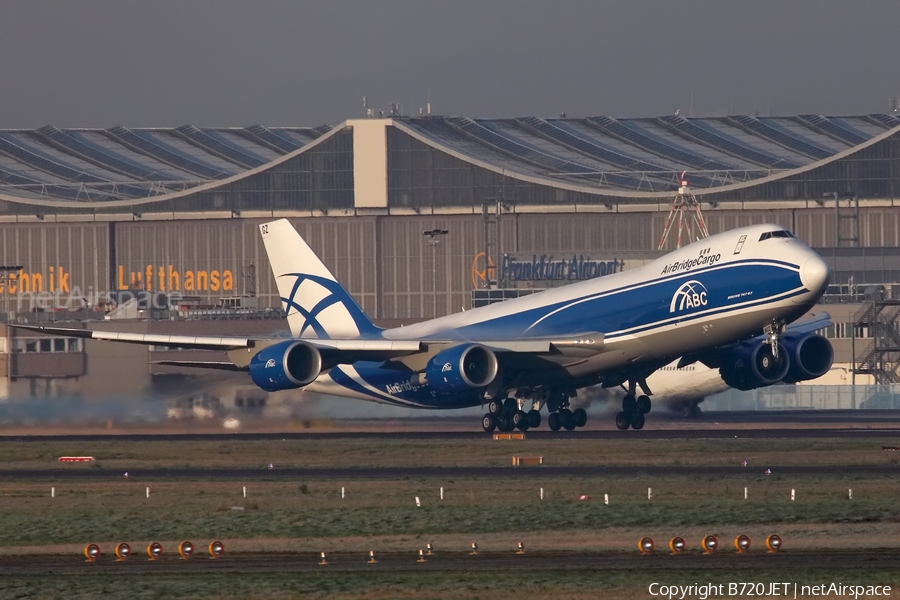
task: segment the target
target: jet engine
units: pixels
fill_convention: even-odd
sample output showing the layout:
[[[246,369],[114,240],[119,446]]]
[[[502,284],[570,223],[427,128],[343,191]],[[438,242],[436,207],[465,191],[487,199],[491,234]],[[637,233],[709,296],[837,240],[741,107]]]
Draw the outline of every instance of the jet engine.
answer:
[[[783,336],[781,340],[790,357],[790,367],[787,374],[782,381],[789,383],[795,383],[806,380],[818,378],[828,372],[832,365],[834,356],[832,345],[826,338],[818,334],[811,332],[797,336]]]
[[[433,356],[426,366],[425,373],[426,380],[431,387],[440,393],[449,394],[487,386],[495,379],[499,370],[498,362],[495,354],[489,349],[479,344],[462,344],[444,350]]]
[[[784,344],[779,342],[778,359],[774,358],[770,345],[760,339],[741,343],[731,348],[723,358],[719,370],[723,381],[731,387],[744,391],[766,386],[779,382],[787,375],[791,365],[791,358]]]
[[[255,355],[251,360],[249,367],[249,373],[252,380],[258,387],[269,392],[303,387],[313,382],[318,376],[322,370],[323,366],[322,356],[317,348],[307,342],[298,340],[289,340],[266,347]]]

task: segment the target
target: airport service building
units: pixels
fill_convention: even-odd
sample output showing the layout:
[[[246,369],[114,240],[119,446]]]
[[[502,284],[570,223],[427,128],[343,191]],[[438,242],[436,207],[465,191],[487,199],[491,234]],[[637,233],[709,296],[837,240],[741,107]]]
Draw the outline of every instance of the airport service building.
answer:
[[[171,327],[173,317],[216,314],[230,316],[280,307],[256,225],[271,218],[288,217],[370,315],[385,322],[409,322],[473,306],[473,291],[493,287],[495,297],[606,274],[657,257],[672,202],[687,191],[700,207],[710,233],[752,223],[773,222],[787,226],[811,246],[823,249],[834,270],[835,292],[862,294],[870,284],[887,284],[880,294],[890,298],[900,273],[900,151],[900,118],[891,114],[833,117],[814,115],[775,117],[535,118],[478,119],[437,116],[352,119],[333,127],[147,128],[0,130],[0,247],[3,253],[0,301],[11,319],[65,319],[73,310],[59,310],[59,299],[102,315],[119,293],[138,290],[181,295],[181,304],[164,325],[138,324],[138,328]],[[35,373],[8,360],[7,377],[29,379]],[[8,354],[27,354],[22,344],[9,339]],[[43,311],[47,294],[53,295],[55,310]],[[661,246],[670,249],[678,242],[674,232]],[[154,311],[125,315],[142,319]]]

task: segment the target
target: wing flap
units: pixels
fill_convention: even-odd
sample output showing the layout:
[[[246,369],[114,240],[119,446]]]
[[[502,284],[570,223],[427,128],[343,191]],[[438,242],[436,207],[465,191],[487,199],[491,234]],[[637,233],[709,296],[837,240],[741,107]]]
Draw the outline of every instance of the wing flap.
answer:
[[[203,368],[210,369],[232,371],[247,371],[246,367],[240,367],[230,362],[222,361],[190,361],[168,360],[162,360],[158,361],[152,361],[152,364],[177,367]]]
[[[307,339],[302,340],[324,350],[333,349],[333,350],[374,353],[380,352],[397,353],[407,352],[412,353],[422,351],[425,344],[418,340],[359,339]]]
[[[157,345],[178,348],[214,350],[225,350],[254,347],[254,339],[222,336],[193,336],[131,333],[127,332],[116,332],[69,328],[51,327],[40,325],[11,325],[11,327],[52,335],[147,345]]]
[[[194,336],[132,333],[43,326],[44,325],[10,325],[16,328],[52,335],[107,341],[203,350],[234,350],[254,347],[263,343],[287,341],[293,338],[243,338],[224,336]],[[315,338],[302,340],[324,351],[336,351],[357,352],[377,358],[380,353],[388,357],[400,354],[420,352],[425,345],[417,340],[355,339],[321,340]]]

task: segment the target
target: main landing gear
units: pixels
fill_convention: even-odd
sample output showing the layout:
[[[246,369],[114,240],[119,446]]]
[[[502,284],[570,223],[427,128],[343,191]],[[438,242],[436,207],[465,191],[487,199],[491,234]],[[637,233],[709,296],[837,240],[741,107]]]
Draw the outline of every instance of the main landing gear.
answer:
[[[503,400],[493,399],[487,404],[488,412],[483,415],[482,426],[485,432],[491,433],[497,430],[501,432],[511,432],[517,429],[522,432],[539,427],[541,423],[540,407],[544,404],[544,400],[535,400],[507,398]],[[584,409],[571,410],[569,406],[568,395],[561,395],[546,400],[549,414],[547,421],[550,429],[555,432],[564,429],[571,431],[585,425],[587,421],[587,415]],[[524,410],[528,406],[532,406],[530,410]]]
[[[628,386],[626,390],[626,394],[622,402],[622,411],[617,414],[615,421],[617,429],[622,430],[626,430],[630,427],[636,430],[642,429],[645,423],[645,414],[650,412],[652,405],[649,395],[652,393],[648,387],[645,379],[634,379],[628,381]],[[636,392],[639,384],[644,394],[637,396]]]
[[[533,409],[526,412],[517,400],[512,398],[507,398],[503,400],[491,400],[488,405],[488,412],[483,416],[482,425],[485,432],[492,433],[495,429],[501,432],[511,432],[516,429],[524,432],[531,428],[540,427],[541,417],[539,410]]]
[[[683,417],[687,419],[698,419],[702,418],[702,411],[697,403],[691,403],[683,406],[682,411]]]
[[[562,393],[548,399],[547,405],[550,412],[548,419],[548,425],[552,431],[558,431],[562,429],[569,431],[585,426],[587,419],[586,411],[582,408],[572,410],[570,406],[568,394]]]
[[[548,424],[552,431],[558,431],[562,428],[571,431],[578,427],[583,427],[586,423],[587,419],[586,410],[579,408],[573,411],[568,408],[564,408],[556,412],[549,413]]]
[[[645,414],[649,413],[651,409],[651,402],[649,397],[645,395],[641,395],[636,398],[632,395],[626,395],[623,400],[622,409],[616,416],[616,427],[620,430],[626,430],[631,427],[636,430],[642,429],[645,423]]]

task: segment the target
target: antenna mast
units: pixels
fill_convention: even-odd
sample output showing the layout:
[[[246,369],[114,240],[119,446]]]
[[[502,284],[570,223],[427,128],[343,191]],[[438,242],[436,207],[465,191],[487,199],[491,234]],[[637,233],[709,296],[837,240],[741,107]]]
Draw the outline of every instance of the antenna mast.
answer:
[[[682,244],[682,235],[686,233],[687,243],[691,243],[695,237],[695,227],[698,239],[709,237],[709,233],[701,212],[700,203],[692,193],[688,181],[685,177],[686,170],[679,175],[679,186],[677,194],[673,199],[660,241],[657,250],[663,250],[670,233],[677,221],[678,230],[676,248],[680,248]]]

